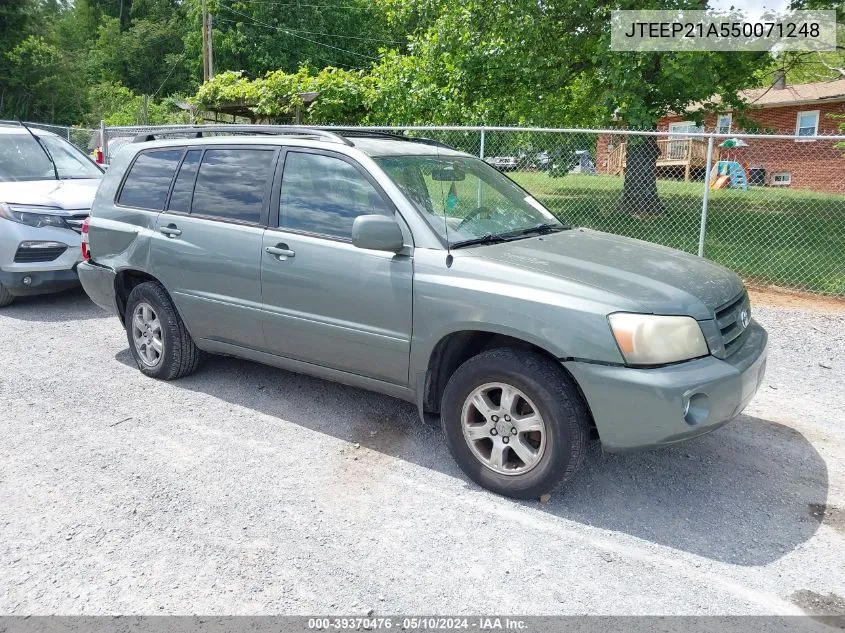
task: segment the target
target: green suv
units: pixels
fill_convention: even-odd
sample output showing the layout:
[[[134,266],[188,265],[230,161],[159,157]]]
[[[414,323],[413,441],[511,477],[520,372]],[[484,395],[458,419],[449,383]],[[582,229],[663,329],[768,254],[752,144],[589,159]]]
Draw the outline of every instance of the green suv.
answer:
[[[479,159],[435,142],[375,132],[302,128],[204,126],[139,137],[114,160],[99,189],[83,237],[84,261],[77,270],[89,297],[120,317],[137,367],[149,377],[170,380],[195,372],[205,353],[231,355],[391,395],[415,403],[422,421],[440,421],[453,457],[468,476],[489,490],[519,498],[537,498],[573,474],[581,462],[592,431],[609,452],[670,444],[714,430],[738,415],[757,391],[765,371],[767,333],[751,318],[747,294],[738,275],[706,260],[656,245],[564,224],[515,183]]]

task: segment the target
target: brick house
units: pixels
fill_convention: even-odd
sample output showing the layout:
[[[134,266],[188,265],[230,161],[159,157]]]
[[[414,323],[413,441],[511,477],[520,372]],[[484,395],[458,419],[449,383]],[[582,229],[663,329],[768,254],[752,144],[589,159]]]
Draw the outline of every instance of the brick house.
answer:
[[[837,134],[845,118],[837,120],[830,115],[845,116],[845,79],[833,81],[787,86],[783,80],[776,81],[771,87],[746,90],[740,95],[750,106],[741,118],[731,111],[705,117],[701,128],[684,116],[666,116],[659,121],[657,131],[666,131],[668,136],[657,139],[660,155],[657,162],[658,176],[683,176],[686,180],[703,177],[706,155],[706,140],[683,138],[683,132],[700,131],[729,134],[743,131],[804,136]],[[835,141],[746,139],[748,147],[729,150],[717,148],[715,159],[734,160],[741,163],[750,174],[751,183],[845,193],[845,148],[837,148]],[[596,166],[601,173],[620,174],[624,171],[626,149],[624,136],[602,135],[598,138]]]

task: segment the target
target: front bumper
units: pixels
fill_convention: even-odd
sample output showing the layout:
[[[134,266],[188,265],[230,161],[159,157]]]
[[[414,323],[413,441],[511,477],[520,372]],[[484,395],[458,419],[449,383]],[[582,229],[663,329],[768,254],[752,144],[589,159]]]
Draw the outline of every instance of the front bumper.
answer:
[[[67,270],[36,271],[24,272],[12,272],[0,270],[0,283],[14,296],[30,296],[62,291],[79,285],[79,280],[75,268]]]
[[[69,229],[50,227],[34,228],[0,218],[0,282],[12,295],[21,296],[44,294],[63,290],[79,285],[76,267],[81,258],[80,235]],[[25,241],[53,241],[66,244],[68,248],[56,259],[44,262],[15,262],[15,254],[20,244]],[[28,278],[29,283],[23,283]]]
[[[737,416],[753,398],[764,377],[767,357],[767,332],[753,320],[744,345],[727,360],[719,360],[712,356],[661,368],[641,369],[568,361],[563,364],[578,383],[589,405],[604,448],[611,453],[665,445],[684,440],[715,430]],[[685,415],[687,401],[690,405]]]

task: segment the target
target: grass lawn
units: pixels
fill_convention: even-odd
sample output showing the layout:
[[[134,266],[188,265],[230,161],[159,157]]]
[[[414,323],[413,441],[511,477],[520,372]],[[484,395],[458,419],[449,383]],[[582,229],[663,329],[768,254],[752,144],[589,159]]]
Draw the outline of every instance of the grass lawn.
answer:
[[[750,281],[835,295],[845,295],[845,195],[766,187],[753,187],[748,190],[711,190],[705,246],[705,256],[736,271]],[[616,211],[616,204],[623,185],[620,177],[600,175],[570,175],[554,178],[540,172],[519,172],[508,174],[563,220],[569,223],[655,242],[693,253],[697,253],[701,215],[703,183],[666,180],[658,180],[658,192],[666,212],[654,219],[637,219],[632,214]]]

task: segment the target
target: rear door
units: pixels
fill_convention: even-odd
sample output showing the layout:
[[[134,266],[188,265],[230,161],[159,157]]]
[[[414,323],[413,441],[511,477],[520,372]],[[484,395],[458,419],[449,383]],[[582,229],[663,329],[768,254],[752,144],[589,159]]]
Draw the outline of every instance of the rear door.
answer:
[[[411,255],[360,249],[351,244],[352,223],[359,214],[377,214],[398,217],[392,203],[360,165],[343,155],[325,151],[296,149],[286,152],[279,194],[275,195],[268,229],[265,234],[262,273],[264,313],[263,325],[269,350],[280,355],[400,385],[407,385],[412,313],[412,260]]]
[[[193,336],[253,348],[263,348],[264,340],[261,325],[261,289],[260,272],[263,236],[278,148],[266,146],[216,146],[190,148],[184,155],[165,210],[158,219],[156,236],[151,249],[152,272],[163,282],[173,298]]]

